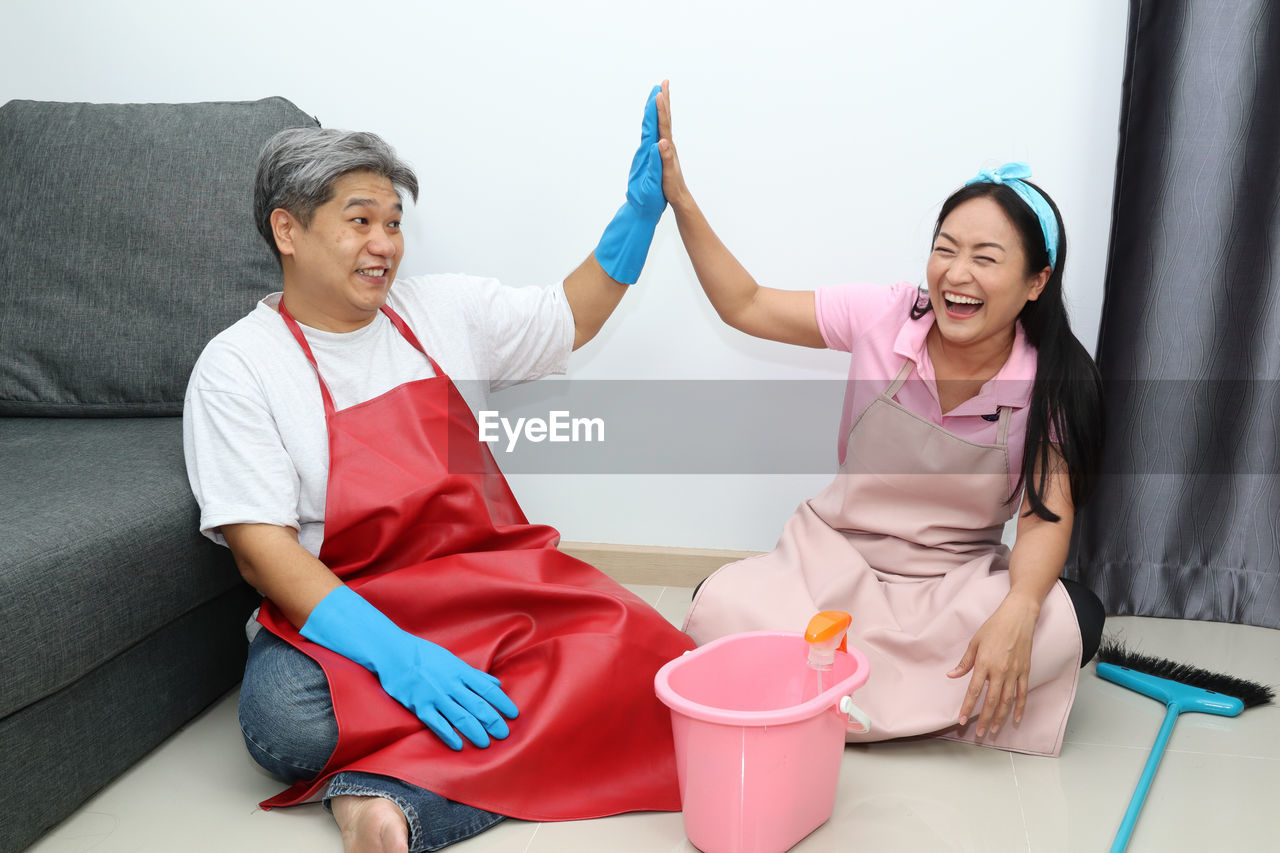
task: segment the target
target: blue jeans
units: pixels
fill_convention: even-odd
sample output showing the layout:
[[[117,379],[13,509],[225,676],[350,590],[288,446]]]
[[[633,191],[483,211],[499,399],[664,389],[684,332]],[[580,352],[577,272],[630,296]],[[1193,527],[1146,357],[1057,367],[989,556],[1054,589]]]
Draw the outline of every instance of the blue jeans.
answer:
[[[318,664],[266,630],[260,630],[250,645],[239,705],[239,720],[247,748],[257,763],[289,784],[316,777],[337,745],[338,732],[326,677]],[[412,853],[435,850],[475,835],[502,820],[503,816],[456,802],[394,778],[362,772],[340,772],[332,777],[323,802],[331,810],[330,799],[340,796],[371,796],[388,798],[404,812],[410,831],[409,848]]]

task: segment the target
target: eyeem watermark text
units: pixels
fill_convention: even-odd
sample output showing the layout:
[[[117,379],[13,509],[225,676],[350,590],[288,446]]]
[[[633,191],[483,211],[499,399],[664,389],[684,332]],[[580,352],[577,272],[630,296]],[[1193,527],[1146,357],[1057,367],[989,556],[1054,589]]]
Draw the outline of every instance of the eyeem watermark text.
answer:
[[[605,425],[602,418],[571,417],[570,412],[561,410],[549,411],[547,419],[537,417],[509,419],[492,410],[483,410],[478,413],[479,436],[482,442],[490,443],[499,442],[505,434],[506,442],[505,451],[510,453],[521,439],[536,443],[544,441],[557,442],[603,442]]]

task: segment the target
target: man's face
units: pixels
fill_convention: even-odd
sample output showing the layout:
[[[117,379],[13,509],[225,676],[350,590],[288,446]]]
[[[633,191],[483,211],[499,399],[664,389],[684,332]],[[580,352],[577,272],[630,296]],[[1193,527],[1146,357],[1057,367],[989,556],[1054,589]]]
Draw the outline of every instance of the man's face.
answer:
[[[285,284],[288,309],[302,323],[331,331],[351,331],[372,321],[384,303],[403,253],[403,236],[400,226],[403,207],[391,180],[371,172],[359,171],[346,174],[336,181],[332,199],[317,209],[309,227],[304,228],[290,216],[289,239],[279,248],[286,258]]]

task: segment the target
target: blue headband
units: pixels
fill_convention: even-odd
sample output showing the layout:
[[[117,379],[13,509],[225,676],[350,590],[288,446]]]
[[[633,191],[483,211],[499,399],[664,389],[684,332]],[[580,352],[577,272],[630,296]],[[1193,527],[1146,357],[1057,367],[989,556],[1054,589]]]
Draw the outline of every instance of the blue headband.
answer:
[[[1031,176],[1031,170],[1028,164],[1021,162],[1010,162],[996,169],[983,169],[972,179],[966,182],[966,186],[978,183],[1002,184],[1010,188],[1028,205],[1038,218],[1045,242],[1051,268],[1056,268],[1057,254],[1059,240],[1057,218],[1043,195],[1022,180]]]

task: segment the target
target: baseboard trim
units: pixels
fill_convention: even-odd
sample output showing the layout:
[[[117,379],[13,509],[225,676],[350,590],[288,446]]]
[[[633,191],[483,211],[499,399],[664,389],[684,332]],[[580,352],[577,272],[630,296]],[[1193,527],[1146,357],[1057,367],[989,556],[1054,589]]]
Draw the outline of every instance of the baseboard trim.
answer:
[[[757,555],[755,551],[723,550],[576,542],[561,542],[559,548],[563,551],[594,566],[620,583],[630,584],[693,587],[724,564]]]

